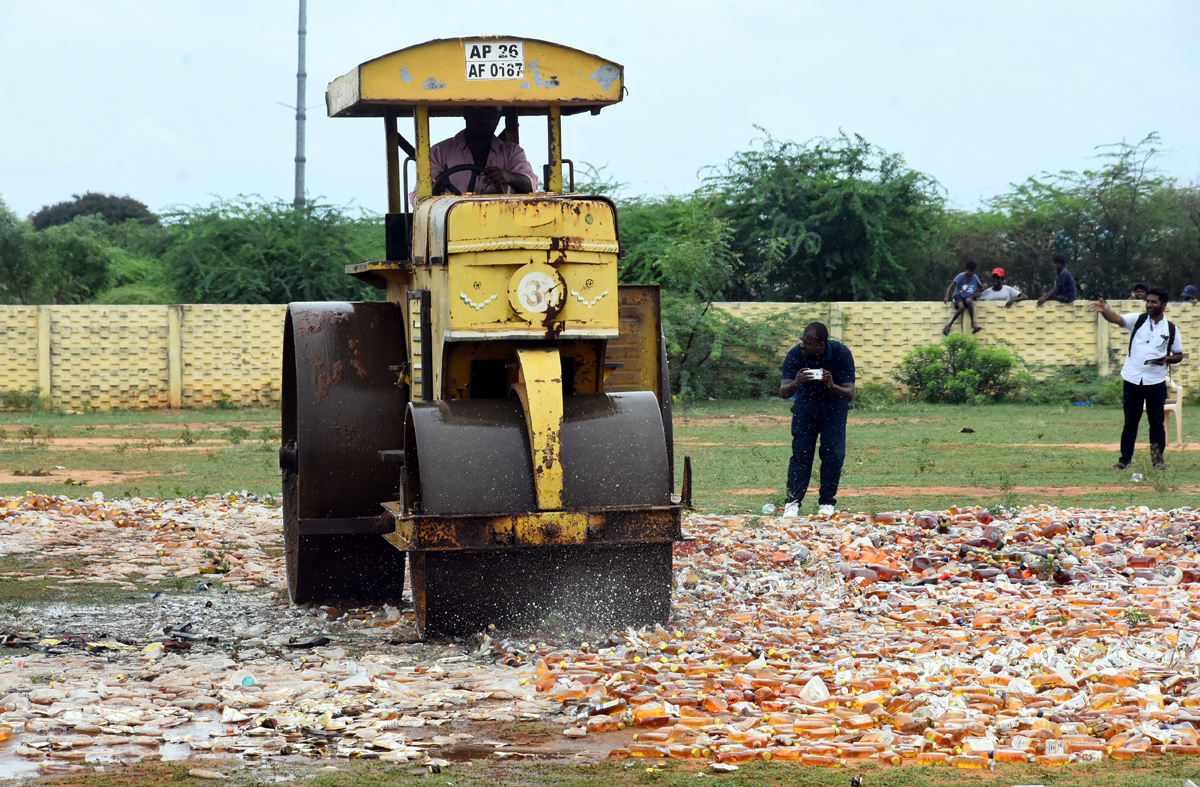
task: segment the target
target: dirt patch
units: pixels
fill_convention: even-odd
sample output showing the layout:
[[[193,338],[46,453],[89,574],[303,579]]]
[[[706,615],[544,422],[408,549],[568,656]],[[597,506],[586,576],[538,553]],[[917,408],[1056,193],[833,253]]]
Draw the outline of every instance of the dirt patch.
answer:
[[[888,417],[858,417],[851,415],[848,419],[848,423],[857,424],[901,423],[935,422],[938,419],[928,418],[910,418]]]
[[[693,438],[676,438],[676,442],[686,442],[689,447],[715,447],[720,446],[729,448],[751,446],[786,446],[790,444],[786,442],[706,442],[698,441]]]
[[[706,418],[690,417],[675,418],[674,423],[678,425],[697,426],[723,426],[735,423],[750,426],[767,426],[791,423],[791,415],[768,416],[764,415],[745,415],[747,416],[711,417]]]
[[[30,481],[44,483],[48,480],[56,480],[64,484],[68,479],[78,484],[93,486],[122,483],[147,477],[164,475],[147,471],[68,470],[51,470],[47,473],[38,475],[20,474],[5,470],[0,470],[0,483],[10,483],[17,484]]]
[[[48,440],[38,442],[48,448],[78,448],[96,450],[110,449],[122,445],[127,445],[132,449],[141,449],[140,439],[134,438],[103,438],[89,437],[87,438],[52,438]],[[195,440],[193,445],[169,443],[160,446],[151,444],[151,448],[160,449],[201,450],[207,447],[225,445],[229,441],[218,439]],[[152,439],[147,439],[147,443],[152,443]]]
[[[1056,497],[1070,497],[1103,492],[1144,491],[1148,485],[1127,484],[1121,485],[1049,487],[1033,486],[1018,486],[1008,489],[997,487],[965,486],[884,486],[849,488],[843,487],[838,492],[839,497],[889,496],[956,496],[968,499],[990,496],[998,496],[1009,493],[1028,496]],[[732,488],[723,490],[723,494],[738,495],[761,495],[781,493],[781,489],[763,488]],[[1180,485],[1176,491],[1188,493],[1200,492],[1200,485]],[[809,493],[816,495],[820,489],[816,486],[810,486]]]
[[[843,488],[839,490],[838,497],[885,496],[960,496],[966,499],[976,498],[984,496],[997,496],[1009,493],[1028,496],[1057,497],[1079,496],[1088,494],[1146,490],[1150,486],[1146,484],[1127,484],[1121,485],[1049,487],[1033,486],[1017,486],[1010,488],[974,486],[886,486],[851,488]],[[1176,491],[1188,493],[1200,491],[1200,485],[1180,485]],[[815,494],[819,489],[814,486],[809,490]]]
[[[1007,443],[1003,445],[1018,447],[1045,447],[1091,449],[1119,452],[1120,448],[1119,443],[1042,443]],[[1200,451],[1200,444],[1194,443],[1188,445],[1170,444],[1166,445],[1166,451]],[[1139,448],[1146,448],[1143,443]]]
[[[753,415],[726,417],[677,417],[673,420],[676,425],[689,426],[726,426],[734,423],[750,426],[763,426],[786,425],[791,424],[792,415]],[[938,419],[925,418],[856,417],[852,415],[848,419],[851,424],[900,423],[933,422]]]
[[[237,426],[252,427],[263,427],[280,428],[280,422],[214,422],[159,422],[120,424],[99,424],[95,425],[96,430],[115,432],[131,430],[164,429],[181,429],[185,427],[199,429],[208,429],[212,430],[227,429]],[[0,432],[18,432],[29,427],[28,425],[14,424],[0,424]],[[66,430],[83,430],[87,427],[67,424],[62,427]]]

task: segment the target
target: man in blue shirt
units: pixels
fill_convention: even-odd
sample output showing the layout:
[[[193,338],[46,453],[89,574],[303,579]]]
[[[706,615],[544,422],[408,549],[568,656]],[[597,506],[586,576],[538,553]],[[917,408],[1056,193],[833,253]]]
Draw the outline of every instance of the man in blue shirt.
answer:
[[[944,303],[949,303],[952,296],[957,310],[942,331],[943,335],[949,335],[955,321],[959,319],[965,309],[970,315],[973,334],[982,329],[976,324],[974,302],[978,293],[984,288],[976,273],[977,264],[974,260],[966,262],[964,271],[956,276],[948,287],[944,297]]]
[[[835,510],[837,492],[846,451],[846,426],[849,407],[855,391],[855,367],[851,352],[840,342],[829,340],[827,327],[818,321],[805,327],[800,343],[788,352],[782,368],[781,398],[794,398],[792,409],[792,456],[789,464],[784,517],[796,517],[810,482],[814,454],[819,436],[821,460],[818,515],[831,516]]]
[[[1057,254],[1053,259],[1056,275],[1055,285],[1040,297],[1037,302],[1038,307],[1042,305],[1048,300],[1054,300],[1065,303],[1071,303],[1077,298],[1076,285],[1072,275],[1066,268],[1066,263],[1064,257]]]

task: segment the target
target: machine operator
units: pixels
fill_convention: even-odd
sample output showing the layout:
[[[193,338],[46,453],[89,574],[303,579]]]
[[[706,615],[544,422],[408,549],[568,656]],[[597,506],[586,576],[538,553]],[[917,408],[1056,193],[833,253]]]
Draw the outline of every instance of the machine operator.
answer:
[[[436,182],[443,170],[464,165],[472,165],[482,170],[477,176],[473,192],[485,194],[500,193],[531,193],[536,189],[538,180],[521,146],[498,139],[495,134],[501,115],[500,109],[493,107],[473,107],[463,110],[465,126],[461,132],[432,146],[430,150],[431,177]],[[448,179],[462,193],[467,193],[473,172],[465,170],[450,175]]]

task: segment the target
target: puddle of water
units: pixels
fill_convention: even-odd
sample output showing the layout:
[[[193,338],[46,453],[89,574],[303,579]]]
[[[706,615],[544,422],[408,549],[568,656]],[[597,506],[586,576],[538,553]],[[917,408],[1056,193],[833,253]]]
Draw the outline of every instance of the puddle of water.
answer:
[[[109,747],[90,752],[85,748],[85,762],[96,764],[110,763],[129,760],[156,759],[167,761],[183,760],[202,753],[192,752],[188,741],[207,741],[211,736],[220,734],[222,727],[219,721],[193,721],[173,727],[165,736],[166,742],[158,747],[157,752],[150,747],[128,745]],[[0,780],[23,778],[39,774],[39,763],[47,761],[43,758],[29,759],[15,755],[15,747],[22,734],[18,734],[0,746]]]
[[[431,756],[455,762],[485,759],[497,757],[519,759],[524,758],[555,759],[573,756],[577,752],[564,748],[541,748],[525,746],[509,746],[499,747],[483,744],[459,744],[452,746],[445,746],[438,750],[431,751]]]
[[[175,727],[165,736],[166,742],[159,749],[163,761],[183,760],[194,755],[187,741],[206,741],[211,737],[220,733],[223,726],[217,721],[193,721]]]
[[[14,754],[10,747],[0,748],[0,780],[23,778],[35,775],[39,772],[38,762],[25,759]]]

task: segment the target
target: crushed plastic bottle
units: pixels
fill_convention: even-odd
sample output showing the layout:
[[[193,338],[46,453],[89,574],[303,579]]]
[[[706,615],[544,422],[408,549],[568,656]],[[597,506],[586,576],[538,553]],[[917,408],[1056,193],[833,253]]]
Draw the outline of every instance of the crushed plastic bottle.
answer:
[[[29,653],[0,677],[32,688],[0,697],[0,722],[16,729],[10,749],[38,763],[56,764],[48,752],[89,753],[89,747],[132,746],[153,754],[182,720],[212,723],[217,733],[188,743],[193,752],[254,758],[290,753],[425,761],[440,745],[451,745],[455,719],[504,722],[560,719],[590,747],[613,747],[609,757],[700,759],[731,765],[758,759],[818,766],[929,764],[970,769],[1034,762],[1070,768],[1097,759],[1124,761],[1163,755],[1200,756],[1200,684],[1192,678],[1200,668],[1200,514],[1190,508],[1101,510],[1037,506],[988,512],[964,506],[937,512],[894,511],[885,516],[839,512],[828,521],[691,514],[685,526],[689,540],[675,546],[671,624],[585,634],[588,643],[552,637],[513,644],[498,630],[447,657],[422,658],[325,645],[295,655],[260,652],[260,659],[218,648],[181,654],[159,645],[30,640],[60,653]],[[32,496],[0,499],[0,544],[62,558],[57,576],[112,580],[213,564],[203,553],[224,538],[243,541],[230,555],[230,584],[260,591],[284,586],[277,509],[228,498],[175,501],[76,500]],[[330,619],[345,627],[410,625],[390,613],[328,608]],[[121,704],[105,705],[96,686],[120,687]],[[32,677],[53,672],[52,683],[33,685]],[[70,718],[70,731],[51,727]]]

